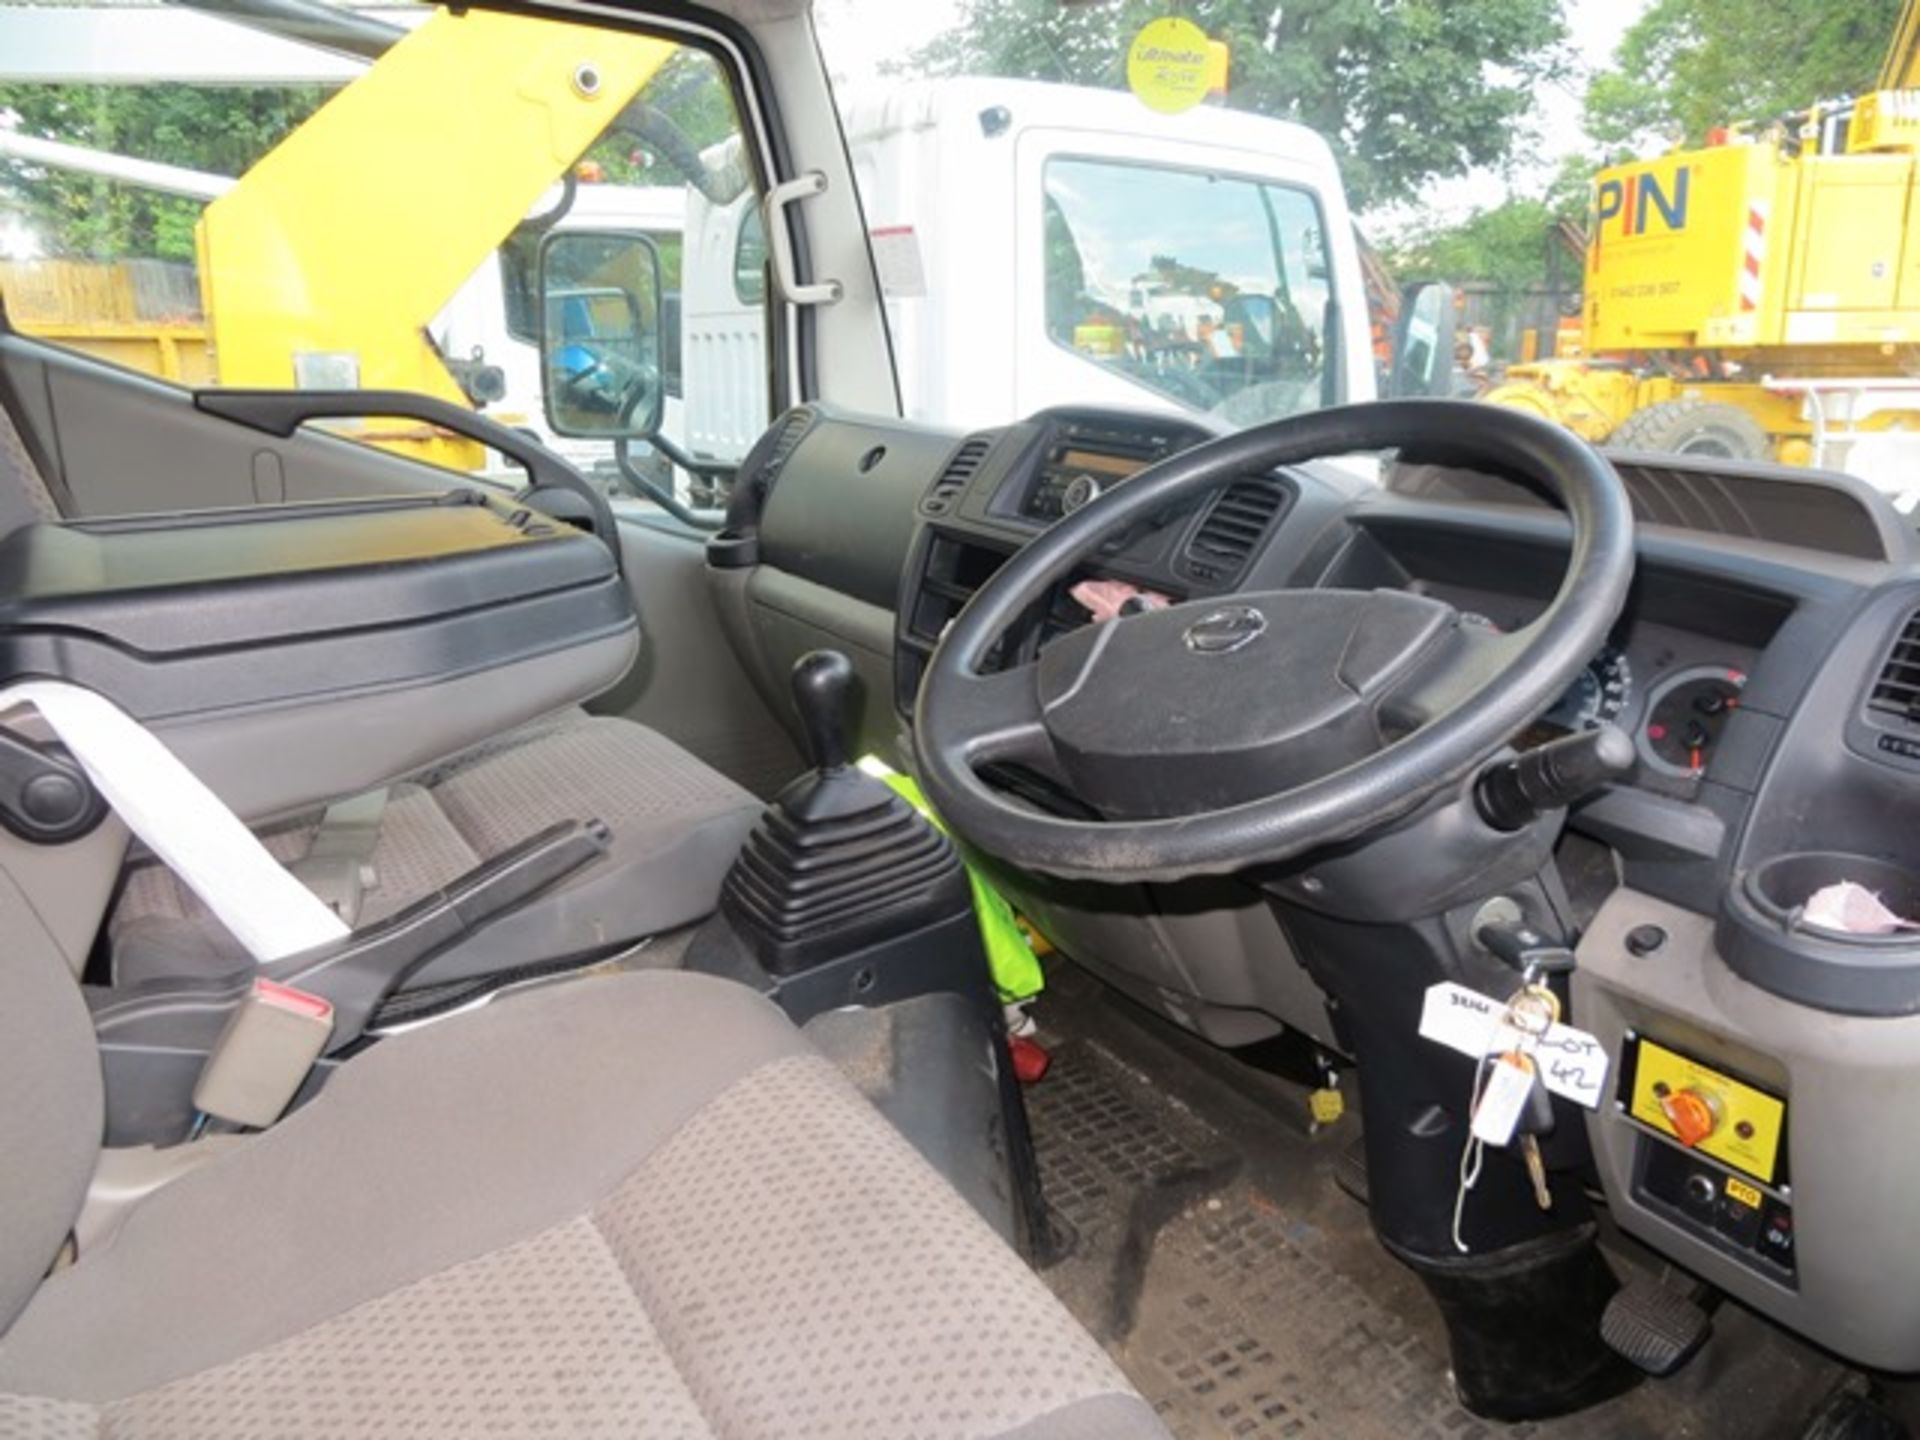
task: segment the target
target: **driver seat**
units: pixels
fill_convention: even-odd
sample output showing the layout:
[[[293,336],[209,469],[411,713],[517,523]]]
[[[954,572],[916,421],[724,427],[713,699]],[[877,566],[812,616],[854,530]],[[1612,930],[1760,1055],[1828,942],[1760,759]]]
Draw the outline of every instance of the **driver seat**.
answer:
[[[471,1015],[387,1040],[346,1067],[321,1096],[280,1125],[176,1180],[136,1206],[112,1237],[51,1274],[100,1153],[101,1081],[90,1021],[70,974],[52,961],[0,967],[0,1208],[0,1434],[43,1440],[101,1437],[530,1435],[952,1440],[1166,1440],[1166,1430],[1097,1346],[973,1212],[770,1003],[735,983],[670,971],[601,976],[515,995]]]

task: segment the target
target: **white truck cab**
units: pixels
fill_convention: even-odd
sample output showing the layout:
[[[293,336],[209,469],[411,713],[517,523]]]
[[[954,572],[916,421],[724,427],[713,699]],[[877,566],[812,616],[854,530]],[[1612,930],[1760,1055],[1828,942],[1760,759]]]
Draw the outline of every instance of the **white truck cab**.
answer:
[[[1338,167],[1324,138],[1295,124],[1211,107],[1166,117],[1121,92],[1035,82],[970,77],[889,85],[853,95],[844,108],[846,136],[881,291],[905,417],[960,429],[994,425],[1062,403],[1132,405],[1246,424],[1323,404],[1372,398],[1375,389],[1359,260]],[[716,207],[690,191],[683,319],[687,368],[707,382],[688,389],[685,442],[697,453],[733,460],[765,429],[765,413],[732,414],[741,403],[760,403],[761,386],[724,382],[730,367],[760,367],[760,347],[742,340],[764,313],[758,280],[766,234],[750,201]],[[1182,254],[1140,249],[1141,215],[1183,214]]]
[[[1218,273],[1218,288],[1289,294],[1300,318],[1334,364],[1333,395],[1367,399],[1373,392],[1359,264],[1340,176],[1327,143],[1305,127],[1211,107],[1165,117],[1124,92],[986,78],[964,78],[905,85],[852,98],[846,109],[849,148],[881,270],[906,415],[972,428],[1066,402],[1133,405],[1188,411],[1227,405],[1244,387],[1188,384],[1216,298],[1150,275],[1155,255],[1137,253],[1128,217],[1186,208],[1188,253],[1164,258]],[[1182,333],[1196,353],[1150,360],[1139,332]],[[1131,349],[1103,334],[1102,318],[1135,328]]]

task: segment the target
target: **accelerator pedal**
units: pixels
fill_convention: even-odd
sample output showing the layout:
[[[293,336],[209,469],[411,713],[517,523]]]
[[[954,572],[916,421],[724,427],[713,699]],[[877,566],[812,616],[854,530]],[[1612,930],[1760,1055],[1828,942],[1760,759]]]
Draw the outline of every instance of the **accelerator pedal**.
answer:
[[[1601,1321],[1601,1337],[1611,1350],[1647,1374],[1660,1379],[1672,1375],[1701,1348],[1711,1333],[1711,1318],[1694,1300],[1649,1277],[1638,1277],[1616,1292],[1607,1306]]]

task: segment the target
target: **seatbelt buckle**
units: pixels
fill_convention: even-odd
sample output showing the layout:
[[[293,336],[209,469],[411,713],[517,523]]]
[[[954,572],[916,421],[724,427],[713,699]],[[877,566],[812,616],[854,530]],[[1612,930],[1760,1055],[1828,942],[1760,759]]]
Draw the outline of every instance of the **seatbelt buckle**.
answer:
[[[255,978],[248,994],[239,1002],[207,1058],[192,1094],[196,1110],[240,1126],[263,1129],[274,1123],[292,1102],[334,1030],[334,1006],[326,998],[264,978]]]

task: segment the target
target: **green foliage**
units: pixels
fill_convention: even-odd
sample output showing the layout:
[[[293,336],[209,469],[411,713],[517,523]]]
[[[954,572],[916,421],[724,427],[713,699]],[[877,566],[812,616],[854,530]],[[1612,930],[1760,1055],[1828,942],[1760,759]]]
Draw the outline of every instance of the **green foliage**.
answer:
[[[317,109],[330,93],[321,87],[209,89],[169,83],[144,87],[18,84],[0,85],[0,114],[16,115],[18,132],[133,158],[151,160],[227,176],[240,175]],[[193,228],[202,207],[198,202],[159,194],[106,179],[10,160],[0,160],[0,207],[25,218],[49,254],[73,257],[193,259]]]
[[[1476,210],[1462,221],[1443,225],[1416,223],[1380,247],[1389,268],[1404,279],[1438,278],[1452,283],[1485,282],[1514,293],[1539,288],[1556,278],[1564,287],[1578,287],[1578,262],[1565,251],[1555,232],[1562,220],[1584,225],[1595,163],[1583,157],[1567,157],[1553,178],[1538,193],[1513,197],[1500,205]]]
[[[1594,77],[1586,96],[1586,124],[1591,135],[1604,145],[1630,145],[1650,133],[1678,143],[1699,144],[1712,127],[1735,122],[1764,122],[1826,100],[1871,89],[1900,8],[1900,0],[1763,0],[1656,0],[1624,36],[1610,69]]]
[[[706,52],[685,46],[674,53],[634,98],[666,116],[695,153],[737,134],[739,128],[730,91],[716,62]],[[676,186],[685,182],[666,159],[651,154],[634,136],[614,126],[590,146],[584,158],[601,166],[608,184]]]
[[[1173,10],[1231,47],[1230,107],[1302,122],[1330,138],[1339,156],[1349,193],[1358,208],[1407,196],[1425,182],[1504,162],[1523,132],[1536,84],[1563,71],[1565,57],[1562,0],[1293,0],[1282,7],[1267,0],[1125,0],[1064,6],[1057,0],[965,0],[958,24],[910,57],[909,66],[936,74],[982,74],[1124,88],[1127,43],[1143,24]]]
[[[1545,257],[1552,215],[1546,203],[1536,198],[1521,198],[1475,212],[1459,223],[1400,235],[1382,247],[1383,256],[1396,277],[1443,278],[1452,283],[1471,281],[1493,282],[1505,289],[1523,289],[1544,283],[1546,271]]]

